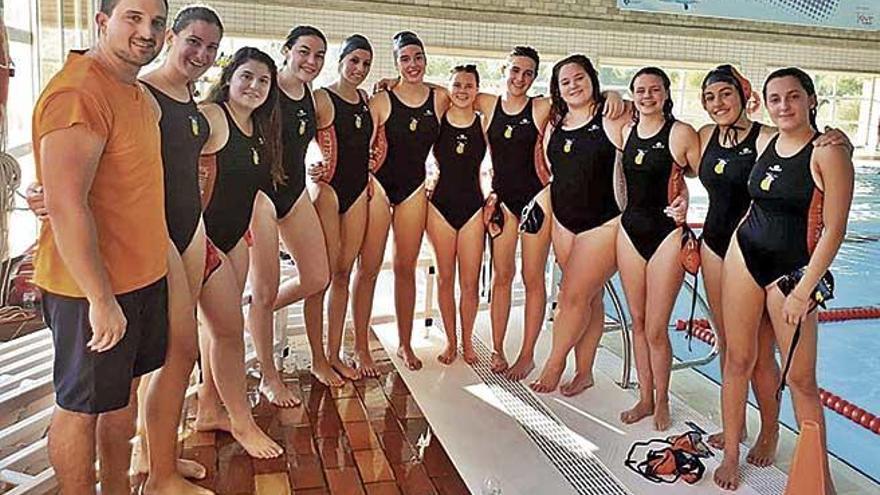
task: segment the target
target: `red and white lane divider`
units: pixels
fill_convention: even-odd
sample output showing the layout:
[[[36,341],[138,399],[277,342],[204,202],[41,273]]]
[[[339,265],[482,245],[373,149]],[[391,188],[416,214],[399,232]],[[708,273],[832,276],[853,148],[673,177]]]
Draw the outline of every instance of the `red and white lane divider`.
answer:
[[[819,312],[818,316],[819,322],[849,321],[847,320],[880,319],[880,307],[853,307],[851,308],[836,308]]]
[[[825,407],[850,420],[875,434],[880,435],[880,417],[829,391],[819,387],[819,399]],[[715,335],[708,320],[704,319],[694,319],[693,332],[694,337],[709,345],[714,346],[716,339]],[[679,318],[675,325],[676,330],[684,332],[687,328],[687,321]],[[865,308],[849,308],[852,310]]]

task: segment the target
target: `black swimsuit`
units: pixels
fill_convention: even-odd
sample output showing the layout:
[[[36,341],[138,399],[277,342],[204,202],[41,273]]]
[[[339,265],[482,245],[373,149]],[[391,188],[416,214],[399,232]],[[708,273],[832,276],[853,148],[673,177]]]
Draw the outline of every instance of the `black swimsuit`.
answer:
[[[340,214],[344,214],[367,187],[370,152],[370,142],[373,126],[369,108],[366,102],[360,94],[358,103],[351,104],[329,89],[327,91],[334,107],[334,119],[333,123],[336,139],[336,165],[331,174],[330,184],[337,196]]]
[[[621,219],[621,225],[637,250],[644,260],[649,261],[665,238],[677,228],[676,223],[663,212],[669,203],[668,191],[673,169],[676,165],[670,149],[670,134],[675,121],[669,119],[654,136],[647,138],[638,137],[638,126],[633,127],[625,145],[623,155],[623,169],[626,181],[627,203]]]
[[[411,196],[425,181],[425,163],[429,152],[436,140],[439,130],[439,124],[434,107],[434,90],[431,89],[425,102],[417,108],[410,107],[401,102],[393,91],[388,91],[391,107],[390,115],[384,126],[388,149],[384,162],[375,173],[391,204],[398,205]]]
[[[189,245],[196,231],[201,215],[201,208],[198,175],[198,161],[201,150],[210,133],[207,121],[192,100],[182,103],[172,98],[148,83],[144,83],[160,105],[162,115],[159,123],[161,136],[161,150],[164,172],[165,204],[166,221],[171,239],[179,253],[183,253]]]
[[[823,194],[817,187],[812,176],[810,164],[815,136],[795,155],[785,158],[779,156],[776,150],[777,136],[771,140],[753,168],[748,183],[748,189],[753,201],[746,218],[737,230],[737,239],[747,268],[758,285],[764,287],[785,275],[808,264],[810,257],[823,229],[822,218]]]
[[[475,115],[473,123],[464,129],[451,124],[445,116],[443,117],[439,135],[433,151],[439,170],[439,179],[430,200],[449,224],[456,230],[461,229],[483,206],[483,198],[480,187],[480,166],[485,155],[487,147],[479,116]]]
[[[273,198],[276,208],[277,218],[281,219],[286,216],[305,189],[305,158],[309,144],[316,134],[316,114],[310,90],[305,86],[303,98],[295,100],[286,95],[283,91],[279,91],[279,98],[282,120],[282,161],[286,177],[286,184],[279,184]]]
[[[228,140],[223,148],[216,153],[217,175],[211,199],[204,212],[204,218],[207,235],[214,244],[225,253],[231,251],[247,232],[251,218],[256,195],[259,190],[264,190],[271,181],[268,165],[260,162],[260,154],[261,140],[257,135],[247,136],[240,130],[224,104],[219,104],[226,117],[229,130]]]
[[[597,227],[619,215],[620,211],[614,196],[614,169],[617,150],[608,138],[603,126],[602,108],[599,108],[595,116],[587,123],[575,129],[567,130],[558,127],[554,129],[547,146],[547,155],[553,176],[551,184],[551,197],[553,213],[561,225],[574,234],[578,234]]]
[[[535,149],[537,137],[539,133],[533,118],[533,99],[529,98],[524,108],[517,115],[509,115],[504,112],[501,97],[496,102],[495,111],[487,132],[493,166],[492,187],[500,202],[506,205],[510,212],[520,218],[524,207],[544,188],[535,169]]]
[[[719,144],[720,129],[716,126],[705,149],[701,160],[699,178],[708,192],[709,204],[702,232],[702,238],[706,244],[714,253],[724,258],[734,231],[747,210],[751,201],[748,190],[748,178],[757,159],[756,143],[762,127],[760,123],[754,123],[744,140],[735,146],[727,148]]]

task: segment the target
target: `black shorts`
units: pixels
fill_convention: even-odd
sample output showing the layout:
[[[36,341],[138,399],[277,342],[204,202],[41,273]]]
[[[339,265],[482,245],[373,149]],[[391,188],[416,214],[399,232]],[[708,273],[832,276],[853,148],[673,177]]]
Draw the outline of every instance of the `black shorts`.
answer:
[[[84,298],[74,298],[43,292],[43,312],[45,321],[52,331],[55,351],[54,364],[54,382],[57,405],[65,410],[91,414],[98,414],[123,408],[128,405],[132,380],[164,365],[168,336],[168,308],[166,279],[162,279],[148,286],[116,297],[127,321],[126,331],[122,339],[110,350],[100,353],[89,350],[87,344],[92,336],[89,318],[89,302]]]

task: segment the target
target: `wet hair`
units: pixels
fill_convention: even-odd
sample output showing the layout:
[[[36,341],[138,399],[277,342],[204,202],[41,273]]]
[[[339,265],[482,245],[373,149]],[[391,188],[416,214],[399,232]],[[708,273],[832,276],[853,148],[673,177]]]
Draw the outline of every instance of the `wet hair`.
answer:
[[[219,29],[222,38],[224,28],[221,19],[216,11],[209,7],[204,5],[189,5],[181,9],[176,15],[171,27],[172,32],[178,34],[194,22],[198,21],[202,21],[215,26]]]
[[[111,15],[116,6],[120,0],[100,0],[99,11],[109,16]],[[167,0],[163,0],[163,3],[167,12],[169,5]]]
[[[724,83],[729,84],[734,87],[740,97],[741,107],[737,119],[737,123],[742,115],[748,111],[748,103],[751,97],[752,92],[751,83],[731,65],[725,64],[717,67],[708,72],[702,83],[700,98],[703,105],[705,108],[705,92],[709,85],[720,83]],[[739,144],[737,131],[745,130],[735,123],[725,129],[723,138],[726,142],[731,143],[735,146]]]
[[[521,56],[529,58],[534,61],[535,65],[535,74],[537,75],[540,62],[539,56],[537,50],[530,46],[515,46],[508,56],[509,57]]]
[[[701,91],[705,91],[708,86],[718,83],[726,83],[732,85],[737,90],[744,110],[751,94],[751,86],[748,80],[743,77],[734,67],[728,64],[724,64],[717,67],[708,72],[703,81],[701,87]]]
[[[285,183],[285,175],[282,164],[281,131],[281,115],[279,101],[279,92],[277,80],[277,67],[273,59],[266,53],[256,48],[250,47],[243,47],[236,51],[229,63],[222,70],[219,80],[210,88],[206,101],[221,104],[229,102],[229,94],[230,80],[237,69],[242,65],[250,61],[255,61],[266,65],[269,69],[271,76],[271,82],[269,91],[266,101],[253,111],[252,117],[254,124],[254,131],[260,140],[262,156],[270,165],[271,174],[275,183]]]
[[[325,46],[326,49],[327,45],[327,40],[324,34],[318,29],[312,26],[304,25],[300,25],[293,28],[288,34],[283,45],[285,51],[290,49],[300,37],[307,36],[313,36],[321,39]]]
[[[645,67],[636,72],[631,81],[629,87],[630,91],[634,94],[635,82],[638,78],[644,75],[653,75],[659,77],[667,94],[667,98],[663,105],[663,115],[665,120],[676,120],[672,112],[674,104],[671,98],[671,81],[668,75],[661,69],[657,67]],[[638,124],[639,118],[639,113],[636,107],[633,110],[633,121]]]
[[[551,106],[550,121],[554,126],[558,126],[562,121],[569,110],[567,104],[562,97],[559,85],[559,75],[563,67],[570,64],[576,64],[583,68],[591,81],[592,88],[592,92],[591,96],[594,103],[600,105],[605,102],[601,94],[598,73],[589,58],[582,54],[573,54],[559,61],[553,66],[550,83]]]
[[[479,86],[480,84],[480,76],[476,65],[473,64],[456,65],[450,72],[453,75],[459,73],[465,73],[474,75],[476,81],[476,85]]]
[[[411,31],[401,31],[394,35],[392,39],[392,45],[394,57],[397,58],[400,51],[406,46],[415,45],[420,47],[424,52],[424,45],[418,35]]]
[[[371,44],[367,38],[359,34],[353,34],[345,39],[342,44],[339,59],[341,61],[348,55],[354,51],[360,49],[368,51],[372,56],[373,50]]]
[[[809,97],[815,98],[817,93],[812,78],[805,72],[801,69],[794,67],[779,69],[771,73],[767,78],[764,83],[762,91],[763,97],[766,104],[768,84],[771,80],[786,77],[793,77],[798,81]],[[811,108],[809,112],[809,119],[811,127],[815,130],[819,130],[816,121],[818,109],[818,105]]]

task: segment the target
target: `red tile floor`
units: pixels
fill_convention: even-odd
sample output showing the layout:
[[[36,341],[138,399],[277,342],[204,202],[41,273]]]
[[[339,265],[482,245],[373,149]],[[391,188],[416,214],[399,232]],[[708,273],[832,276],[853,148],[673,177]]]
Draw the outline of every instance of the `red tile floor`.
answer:
[[[307,370],[286,375],[287,384],[304,400],[302,406],[288,409],[276,407],[261,397],[253,411],[257,423],[285,448],[285,454],[274,460],[259,460],[249,457],[229,434],[221,432],[193,432],[183,441],[183,457],[201,462],[207,469],[208,475],[200,484],[215,491],[218,495],[353,494],[383,495],[390,494],[424,495],[428,494],[449,495],[470,493],[438,440],[433,437],[420,458],[418,443],[429,428],[427,421],[385,352],[373,337],[374,353],[382,376],[348,383],[342,388],[330,389],[311,377]]]

